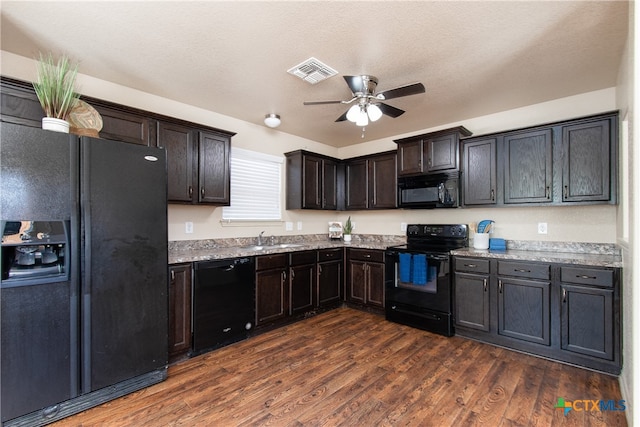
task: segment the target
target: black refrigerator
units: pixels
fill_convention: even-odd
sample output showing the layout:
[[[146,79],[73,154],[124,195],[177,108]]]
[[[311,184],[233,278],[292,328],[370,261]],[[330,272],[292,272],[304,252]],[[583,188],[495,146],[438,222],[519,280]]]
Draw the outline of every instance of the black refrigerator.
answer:
[[[168,319],[166,161],[164,149],[59,133],[7,123],[0,123],[0,226],[2,230],[2,265],[0,285],[0,417],[3,425],[43,425],[155,383],[165,380],[168,361]]]

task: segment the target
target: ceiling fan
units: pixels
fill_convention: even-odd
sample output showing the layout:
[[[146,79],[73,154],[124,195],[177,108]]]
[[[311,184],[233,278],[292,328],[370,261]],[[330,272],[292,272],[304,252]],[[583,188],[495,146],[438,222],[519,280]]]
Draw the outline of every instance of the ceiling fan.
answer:
[[[417,94],[426,92],[423,83],[415,83],[376,93],[375,92],[378,82],[377,77],[369,75],[360,75],[358,76],[343,76],[353,95],[351,99],[347,100],[323,101],[307,101],[302,104],[307,105],[336,104],[350,104],[356,102],[349,110],[336,119],[336,122],[348,120],[355,123],[359,126],[363,127],[368,125],[369,121],[377,121],[383,114],[395,118],[403,114],[405,111],[387,104],[381,101]]]

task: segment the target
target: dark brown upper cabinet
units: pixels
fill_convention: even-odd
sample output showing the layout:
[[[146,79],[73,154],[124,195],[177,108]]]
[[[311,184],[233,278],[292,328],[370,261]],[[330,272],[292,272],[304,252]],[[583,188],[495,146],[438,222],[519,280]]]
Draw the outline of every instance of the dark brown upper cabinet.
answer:
[[[496,205],[497,183],[497,163],[496,154],[497,138],[474,138],[463,142],[462,147],[463,164],[462,169],[462,191],[464,204],[469,206],[478,205]]]
[[[313,209],[336,210],[341,209],[344,204],[344,174],[342,162],[336,159],[302,150],[286,153],[286,176],[287,188],[286,209]]]
[[[397,207],[397,151],[391,151],[345,160],[345,197],[346,201],[345,206],[347,210],[376,209],[393,209]]]
[[[617,178],[618,112],[613,112],[561,122],[471,138],[466,138],[461,141],[462,150],[463,206],[546,205],[556,205],[617,203]]]
[[[459,169],[459,142],[462,137],[470,136],[472,133],[462,126],[436,132],[414,136],[393,141],[398,144],[397,159],[397,164],[398,176],[409,176],[437,172],[454,171]]]
[[[612,188],[615,189],[615,176],[612,170],[616,169],[612,162],[612,155],[616,158],[616,144],[611,144],[615,137],[616,121],[612,121],[611,117],[562,126],[562,152],[563,156],[562,197],[562,202],[608,201],[612,199]]]
[[[522,133],[504,135],[504,204],[519,203],[544,203],[552,201],[552,182],[553,178],[552,159],[553,142],[551,128]]]
[[[230,136],[196,129],[189,126],[168,122],[158,121],[158,146],[167,149],[168,201],[176,203],[229,205],[230,199],[229,159],[230,145]]]
[[[103,126],[99,133],[100,138],[142,145],[160,147],[167,149],[168,193],[168,200],[173,203],[230,205],[230,144],[233,133],[93,98],[80,97],[97,110],[102,118]],[[0,117],[2,121],[41,128],[41,120],[44,115],[31,83],[3,77],[0,79],[2,107]]]

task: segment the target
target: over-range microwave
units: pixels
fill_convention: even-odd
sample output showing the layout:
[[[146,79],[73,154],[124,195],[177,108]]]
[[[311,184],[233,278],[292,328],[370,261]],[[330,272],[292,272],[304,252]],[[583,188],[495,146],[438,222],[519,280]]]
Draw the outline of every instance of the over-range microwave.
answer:
[[[459,199],[460,194],[459,179],[459,172],[445,174],[445,173],[408,177],[402,177],[398,178],[398,206],[402,208],[420,208],[424,209],[437,208],[455,208],[460,206]]]

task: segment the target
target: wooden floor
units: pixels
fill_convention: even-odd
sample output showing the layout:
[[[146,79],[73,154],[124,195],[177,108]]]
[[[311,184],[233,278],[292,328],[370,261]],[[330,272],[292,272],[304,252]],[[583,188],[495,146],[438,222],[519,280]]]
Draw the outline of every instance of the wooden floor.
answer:
[[[618,382],[614,377],[533,357],[458,337],[448,338],[385,321],[383,317],[347,308],[340,308],[185,361],[171,367],[166,381],[53,424],[53,426],[266,426],[454,426],[469,425],[502,426],[626,426],[624,411],[593,412],[572,410],[565,416],[562,410],[554,408],[560,396],[568,401],[587,399],[621,400]]]

